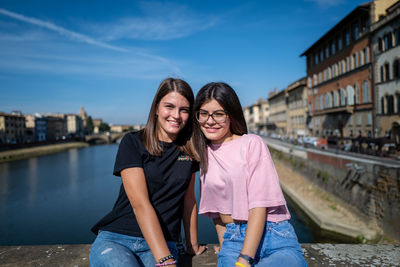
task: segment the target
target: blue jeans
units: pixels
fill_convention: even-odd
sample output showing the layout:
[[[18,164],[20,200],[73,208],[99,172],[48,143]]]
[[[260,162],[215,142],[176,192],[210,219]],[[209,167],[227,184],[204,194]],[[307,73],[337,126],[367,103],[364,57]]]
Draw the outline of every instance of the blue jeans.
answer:
[[[89,257],[91,267],[100,267],[113,266],[123,267],[127,266],[132,267],[154,267],[156,263],[152,253],[144,238],[125,235],[107,231],[99,231],[97,238],[92,245]],[[166,242],[172,255],[178,260],[178,251],[176,246],[176,242]]]
[[[300,267],[307,266],[303,253],[293,228],[288,221],[283,221],[278,223],[266,222],[264,231],[254,259],[254,266],[260,267],[263,266],[281,266]],[[218,255],[218,267],[233,267],[242,248],[247,227],[247,223],[232,223],[226,225],[226,230],[223,237],[224,240],[220,251]]]

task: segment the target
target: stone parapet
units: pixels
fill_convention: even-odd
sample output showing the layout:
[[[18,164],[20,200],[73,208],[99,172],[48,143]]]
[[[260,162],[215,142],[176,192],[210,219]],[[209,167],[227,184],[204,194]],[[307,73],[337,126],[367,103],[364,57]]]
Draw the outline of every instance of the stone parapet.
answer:
[[[400,245],[391,244],[387,245],[331,244],[302,244],[302,248],[309,267],[326,266],[398,266],[400,262]],[[29,246],[0,246],[0,266],[4,267],[9,266],[22,266],[26,267],[35,266],[49,266],[53,267],[60,266],[73,266],[80,267],[89,266],[89,260],[90,244],[83,244],[79,245],[51,245]],[[183,256],[180,259],[180,267],[202,267],[217,266],[217,256],[213,251],[211,243],[204,254],[195,257]]]

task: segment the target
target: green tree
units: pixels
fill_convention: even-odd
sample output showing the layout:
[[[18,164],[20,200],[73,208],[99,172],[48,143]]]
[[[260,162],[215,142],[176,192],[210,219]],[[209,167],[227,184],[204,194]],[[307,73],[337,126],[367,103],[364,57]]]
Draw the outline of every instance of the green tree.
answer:
[[[86,120],[86,126],[88,134],[92,134],[94,129],[94,126],[93,121],[91,116],[88,116]]]
[[[107,123],[103,122],[102,122],[99,127],[99,130],[102,132],[109,131],[110,129],[110,127]]]

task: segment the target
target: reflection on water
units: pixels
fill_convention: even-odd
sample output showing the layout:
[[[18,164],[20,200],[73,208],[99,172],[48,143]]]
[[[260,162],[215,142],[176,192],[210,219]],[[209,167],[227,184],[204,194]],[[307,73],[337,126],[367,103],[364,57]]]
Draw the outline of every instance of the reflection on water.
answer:
[[[18,161],[0,164],[0,245],[58,244],[85,243],[91,243],[96,236],[89,230],[97,221],[110,211],[118,195],[121,179],[112,175],[114,160],[118,145],[104,145],[71,150],[55,154]],[[217,243],[217,237],[212,221],[204,216],[199,216],[199,243]],[[296,218],[298,216],[291,210],[293,217],[292,222],[299,236],[299,242],[313,242],[310,230]],[[199,194],[198,178],[196,181],[196,198]]]
[[[78,184],[79,175],[78,170],[78,149],[72,149],[68,151],[68,168],[70,183],[69,182],[71,192],[76,192],[76,191]]]
[[[36,158],[32,158],[28,159],[28,172],[30,177],[28,181],[29,185],[28,198],[28,202],[30,206],[32,206],[34,202],[36,196],[38,179],[38,158],[34,157]]]
[[[8,187],[9,171],[9,165],[7,164],[0,164],[0,201],[5,196],[8,191]],[[1,203],[3,203],[3,201],[0,202]]]

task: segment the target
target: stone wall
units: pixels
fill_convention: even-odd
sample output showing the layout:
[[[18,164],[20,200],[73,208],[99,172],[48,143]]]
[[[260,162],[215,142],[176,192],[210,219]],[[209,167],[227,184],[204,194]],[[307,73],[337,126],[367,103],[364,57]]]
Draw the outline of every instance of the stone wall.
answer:
[[[350,208],[362,216],[370,224],[376,224],[389,236],[395,239],[400,240],[400,195],[400,165],[385,165],[376,161],[363,159],[315,150],[308,150],[305,157],[296,156],[293,150],[287,152],[283,152],[270,147],[270,150],[274,160],[278,160],[294,169],[307,179],[317,184],[325,190],[333,194],[339,199],[348,204]]]

